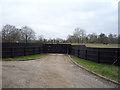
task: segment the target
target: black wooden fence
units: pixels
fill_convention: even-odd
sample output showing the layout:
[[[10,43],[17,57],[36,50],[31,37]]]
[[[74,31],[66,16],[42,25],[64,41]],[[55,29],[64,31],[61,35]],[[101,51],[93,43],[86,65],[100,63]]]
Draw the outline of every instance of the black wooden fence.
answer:
[[[72,45],[68,44],[43,44],[43,52],[46,53],[60,53],[67,54],[65,53],[71,54],[69,53],[70,51],[70,46]]]
[[[119,57],[120,55],[120,48],[93,48],[87,47],[84,45],[78,45],[62,44],[46,44],[30,43],[25,44],[27,43],[2,43],[2,58],[8,58],[20,56],[33,55],[43,53],[64,53],[64,54],[66,53],[76,56],[76,57],[91,61],[93,61],[99,63],[105,63],[109,64],[120,65]]]
[[[71,48],[71,54],[82,59],[83,59],[96,62],[99,63],[103,63],[116,65],[120,65],[120,58],[119,60],[120,52],[120,48],[94,48],[78,45],[72,45]]]
[[[33,55],[42,53],[43,49],[42,51],[43,47],[42,49],[42,44],[30,43],[25,44],[27,43],[2,43],[2,58],[10,58],[20,56]]]
[[[2,58],[10,58],[20,56],[32,55],[36,54],[45,53],[65,53],[63,54],[68,53],[69,53],[70,49],[69,51],[70,47],[70,44],[44,44],[30,43],[25,44],[27,43],[2,43]]]

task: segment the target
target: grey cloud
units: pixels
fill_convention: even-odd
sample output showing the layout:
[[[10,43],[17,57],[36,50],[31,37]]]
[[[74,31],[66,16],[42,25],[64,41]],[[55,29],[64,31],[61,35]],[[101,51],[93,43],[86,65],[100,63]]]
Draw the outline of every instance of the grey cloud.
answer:
[[[19,27],[26,25],[30,26],[34,31],[35,29],[36,34],[42,34],[47,38],[55,38],[59,37],[62,38],[66,38],[68,34],[72,34],[74,28],[79,27],[85,29],[88,33],[95,32],[97,33],[104,32],[108,34],[109,33],[117,33],[117,9],[116,7],[112,7],[112,3],[110,2],[105,3],[101,2],[83,2],[79,3],[75,2],[66,2],[56,3],[58,2],[52,3],[45,3],[37,2],[37,3],[33,1],[34,2],[24,2],[22,1],[21,3],[15,2],[3,2],[2,5],[2,14],[1,14],[3,18],[2,21],[2,25],[7,24],[11,24],[16,26]]]

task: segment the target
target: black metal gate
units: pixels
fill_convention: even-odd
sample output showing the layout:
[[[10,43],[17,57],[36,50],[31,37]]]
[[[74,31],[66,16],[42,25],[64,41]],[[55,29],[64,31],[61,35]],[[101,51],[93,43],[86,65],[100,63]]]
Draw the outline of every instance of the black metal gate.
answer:
[[[70,46],[72,45],[68,44],[44,44],[43,47],[43,52],[46,53],[70,53]]]

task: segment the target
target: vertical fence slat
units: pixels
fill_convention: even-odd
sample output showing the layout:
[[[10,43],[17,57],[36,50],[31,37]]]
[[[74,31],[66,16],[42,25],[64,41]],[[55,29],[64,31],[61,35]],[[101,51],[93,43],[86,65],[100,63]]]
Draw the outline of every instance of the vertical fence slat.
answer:
[[[79,57],[80,51],[78,48],[78,53],[77,57]]]
[[[26,47],[24,47],[23,51],[24,49],[24,56],[26,56]]]
[[[98,57],[97,55],[98,59],[97,57],[98,60],[98,63],[100,63],[100,52],[99,47],[97,51]]]
[[[87,48],[85,51],[85,58],[87,61]]]
[[[13,56],[13,49],[12,47],[10,53],[11,51],[11,59]]]
[[[33,50],[33,56],[35,53],[35,48],[33,46],[32,50],[33,48],[32,52]]]

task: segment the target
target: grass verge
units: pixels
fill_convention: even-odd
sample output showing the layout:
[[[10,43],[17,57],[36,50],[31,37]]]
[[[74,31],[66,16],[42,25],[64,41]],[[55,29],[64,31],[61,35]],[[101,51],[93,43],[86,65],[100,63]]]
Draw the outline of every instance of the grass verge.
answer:
[[[106,77],[116,81],[119,82],[120,82],[120,75],[119,77],[120,71],[120,67],[118,66],[109,65],[105,64],[99,64],[95,62],[88,61],[83,59],[78,58],[74,56],[70,55],[72,59],[78,63],[79,64],[87,68],[88,69],[93,71]]]
[[[47,54],[42,53],[41,54],[33,55],[26,56],[22,56],[11,58],[4,58],[0,60],[4,61],[8,61],[21,60],[31,59],[35,59],[39,57],[41,57]]]

